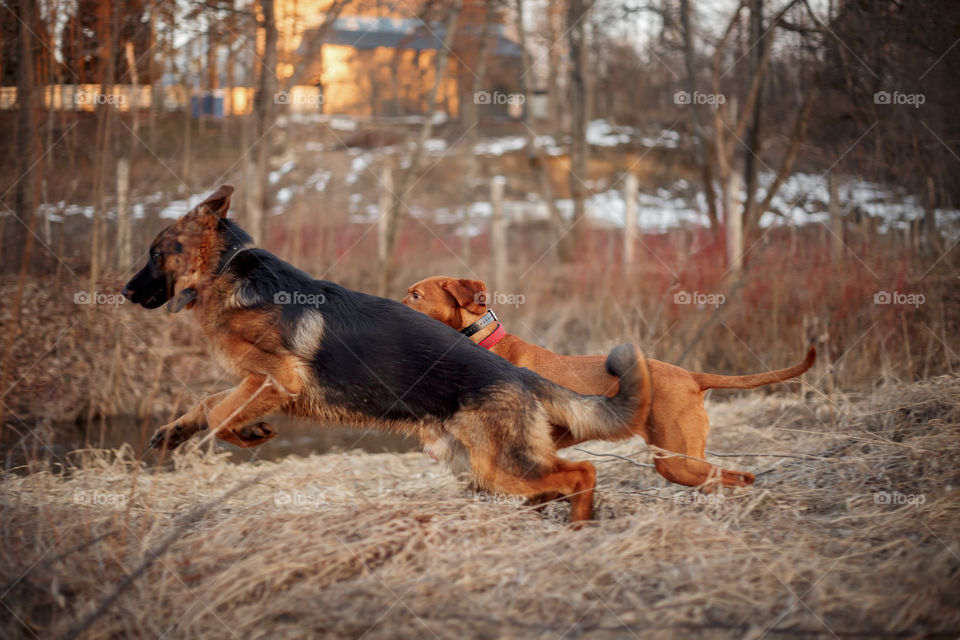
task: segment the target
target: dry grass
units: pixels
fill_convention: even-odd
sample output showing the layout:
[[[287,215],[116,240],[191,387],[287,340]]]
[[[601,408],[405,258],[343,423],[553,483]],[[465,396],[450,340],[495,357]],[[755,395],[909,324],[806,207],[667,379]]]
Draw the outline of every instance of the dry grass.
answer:
[[[834,399],[836,410],[824,400],[769,395],[709,404],[715,422],[711,448],[719,452],[791,454],[798,457],[725,458],[727,466],[762,472],[756,487],[710,498],[664,483],[653,471],[617,459],[573,451],[571,457],[594,458],[599,467],[598,522],[578,532],[565,526],[567,505],[551,504],[542,515],[512,500],[470,495],[436,463],[421,454],[334,454],[239,465],[195,448],[176,455],[174,469],[159,470],[133,463],[129,450],[73,453],[66,469],[53,462],[3,475],[0,624],[8,638],[57,637],[81,629],[80,637],[362,637],[371,638],[632,637],[956,637],[960,630],[960,437],[960,378],[943,377],[867,397]],[[592,442],[583,449],[650,461],[636,440],[614,445]]]

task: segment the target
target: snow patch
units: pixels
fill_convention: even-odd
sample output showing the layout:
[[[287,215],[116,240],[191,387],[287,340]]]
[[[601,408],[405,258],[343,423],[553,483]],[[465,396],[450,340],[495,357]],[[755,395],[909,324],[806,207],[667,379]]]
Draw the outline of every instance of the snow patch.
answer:
[[[367,152],[353,158],[350,170],[345,179],[346,185],[352,185],[356,183],[361,173],[369,167],[373,160],[373,155]]]

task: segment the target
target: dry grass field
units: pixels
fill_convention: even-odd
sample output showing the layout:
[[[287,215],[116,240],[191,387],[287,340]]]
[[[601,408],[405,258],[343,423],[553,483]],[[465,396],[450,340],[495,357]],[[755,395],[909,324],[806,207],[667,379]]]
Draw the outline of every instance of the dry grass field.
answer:
[[[129,449],[78,452],[5,471],[1,482],[0,625],[6,638],[64,637],[261,638],[326,637],[363,638],[737,638],[958,637],[960,629],[960,378],[946,376],[862,396],[751,395],[710,401],[712,454],[737,454],[723,463],[759,473],[756,486],[709,497],[664,481],[647,467],[651,456],[638,439],[619,444],[589,443],[567,455],[596,461],[599,470],[598,521],[577,532],[566,525],[568,506],[557,503],[539,513],[510,498],[470,493],[442,467],[421,453],[369,454],[351,451],[265,462],[233,462],[201,445],[176,453],[171,464],[137,463]]]

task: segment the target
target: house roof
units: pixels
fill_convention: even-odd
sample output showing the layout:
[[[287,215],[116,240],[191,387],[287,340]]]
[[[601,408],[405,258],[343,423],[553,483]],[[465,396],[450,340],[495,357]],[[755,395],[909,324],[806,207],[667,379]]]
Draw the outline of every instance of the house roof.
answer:
[[[381,47],[422,51],[439,49],[442,45],[446,30],[445,25],[437,23],[428,25],[417,19],[404,19],[384,17],[356,16],[342,16],[336,20],[324,38],[324,43],[350,46],[357,49],[366,50]],[[492,55],[508,57],[520,57],[520,50],[516,43],[504,37],[502,25],[493,25],[494,46],[491,50]],[[468,27],[468,31],[476,31],[478,36],[481,30],[475,27]],[[300,53],[304,53],[301,45]]]

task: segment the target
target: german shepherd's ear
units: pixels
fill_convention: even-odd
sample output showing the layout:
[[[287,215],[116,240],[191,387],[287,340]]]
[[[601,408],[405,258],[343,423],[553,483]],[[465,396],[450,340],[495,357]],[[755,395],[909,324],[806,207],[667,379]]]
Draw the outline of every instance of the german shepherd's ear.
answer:
[[[228,212],[231,198],[234,188],[230,185],[222,185],[211,195],[199,205],[204,207],[211,213],[215,215],[219,218],[225,218]]]
[[[478,280],[462,279],[449,279],[443,283],[442,288],[454,297],[460,307],[465,309],[470,312],[478,315],[485,313],[485,309],[487,301],[487,293],[485,285],[482,281]]]

